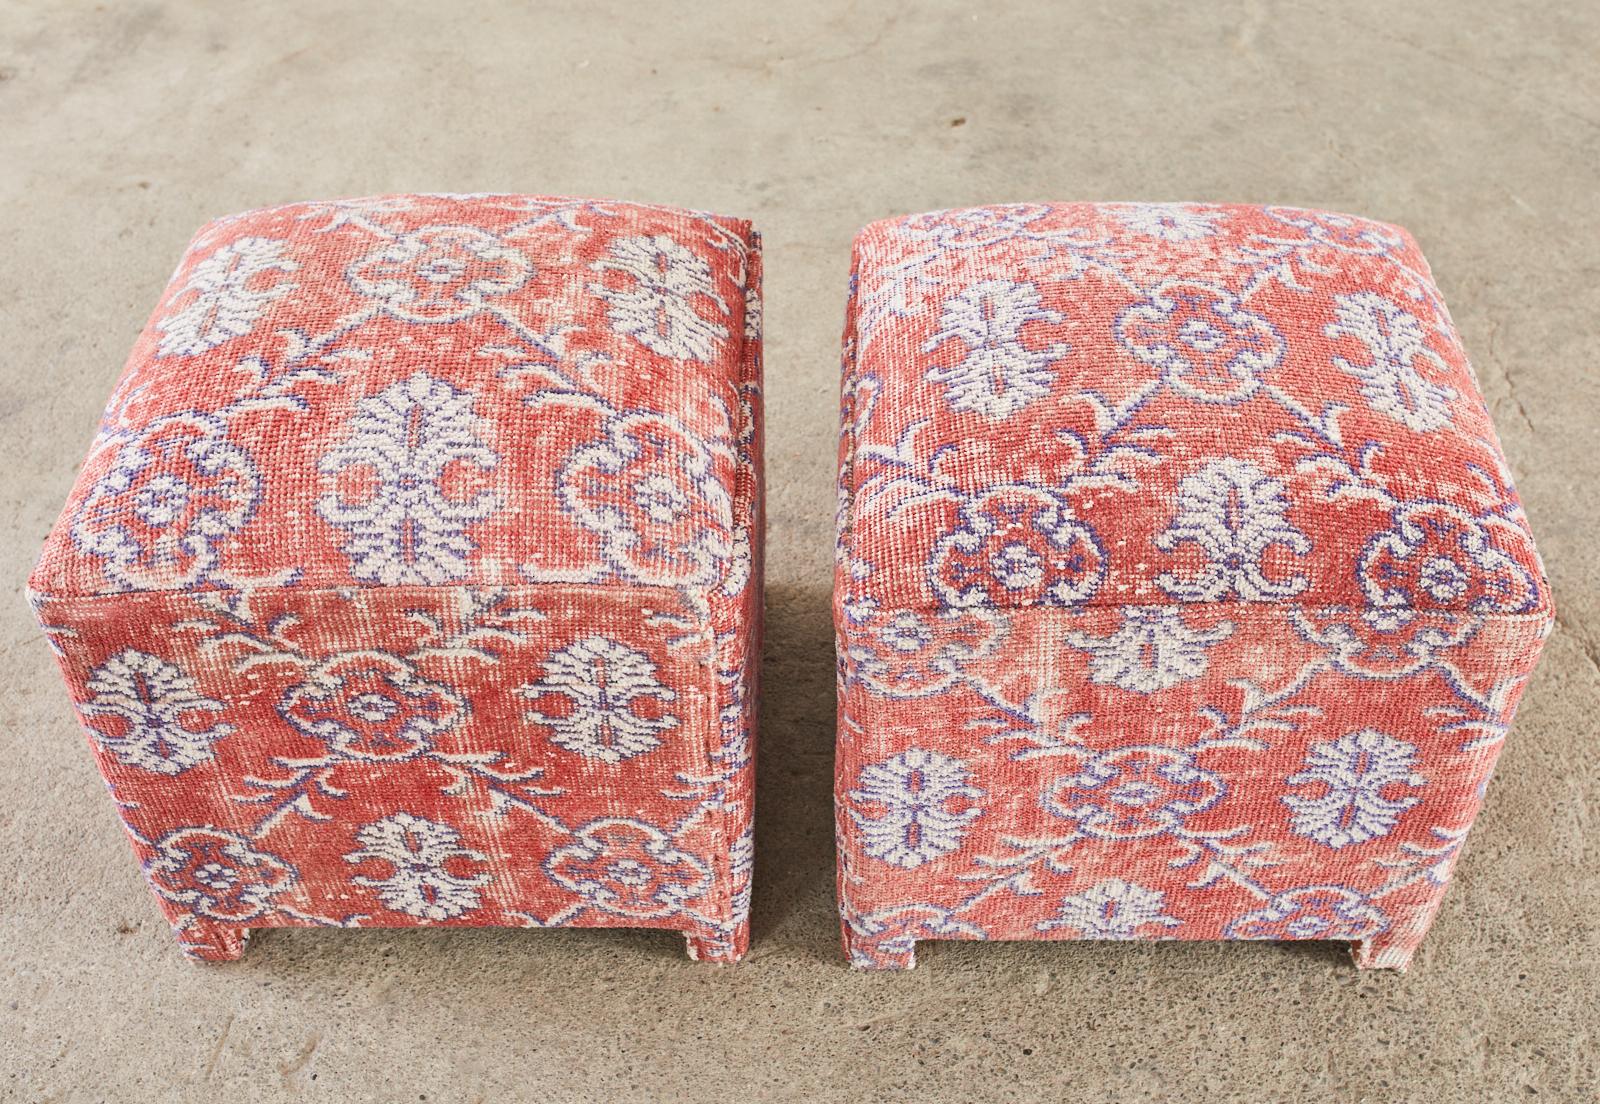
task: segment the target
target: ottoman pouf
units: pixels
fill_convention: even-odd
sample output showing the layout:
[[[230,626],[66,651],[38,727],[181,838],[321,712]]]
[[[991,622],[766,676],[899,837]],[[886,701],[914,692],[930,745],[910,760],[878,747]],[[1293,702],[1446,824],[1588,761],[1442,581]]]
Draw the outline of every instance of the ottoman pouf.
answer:
[[[845,342],[836,618],[841,672],[836,787],[840,900],[846,948],[860,967],[910,967],[917,939],[1316,939],[1352,942],[1360,966],[1404,968],[1431,923],[1553,615],[1546,582],[1486,409],[1428,266],[1407,234],[1386,224],[1316,211],[1238,206],[1070,204],[985,207],[879,222],[858,237]]]
[[[208,960],[238,957],[249,928],[288,925],[359,927],[429,925],[652,927],[683,931],[693,957],[730,962],[746,950],[752,848],[753,685],[759,653],[761,519],[759,241],[746,222],[664,207],[538,197],[415,195],[284,206],[216,220],[197,235],[135,348],[29,588],[98,762],[153,891],[187,952]]]

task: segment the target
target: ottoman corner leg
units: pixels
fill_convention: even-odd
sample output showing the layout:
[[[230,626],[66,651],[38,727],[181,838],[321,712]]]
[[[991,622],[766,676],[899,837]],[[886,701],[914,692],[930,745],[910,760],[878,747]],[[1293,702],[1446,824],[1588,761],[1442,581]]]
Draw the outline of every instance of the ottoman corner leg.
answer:
[[[183,953],[191,959],[204,962],[234,962],[243,956],[250,936],[250,929],[197,918],[190,918],[174,927],[174,934]]]
[[[688,955],[694,961],[725,965],[737,964],[746,954],[749,944],[749,924],[745,922],[735,926],[729,935],[725,936],[694,932],[686,933],[685,937]]]
[[[1375,937],[1354,942],[1350,946],[1355,965],[1360,969],[1386,969],[1404,972],[1410,964],[1414,954],[1420,946],[1420,940],[1414,937],[1385,933]]]

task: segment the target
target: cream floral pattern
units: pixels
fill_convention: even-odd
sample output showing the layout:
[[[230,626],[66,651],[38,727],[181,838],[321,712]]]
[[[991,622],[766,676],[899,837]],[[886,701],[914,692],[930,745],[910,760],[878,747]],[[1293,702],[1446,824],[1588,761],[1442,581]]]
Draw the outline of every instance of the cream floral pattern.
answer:
[[[661,708],[678,696],[658,681],[655,664],[645,654],[607,637],[593,636],[556,651],[544,662],[544,679],[517,687],[516,694],[535,703],[552,700],[564,704],[549,714],[536,708],[525,714],[527,720],[550,729],[552,743],[577,755],[609,763],[618,763],[659,748],[662,734],[679,726],[679,719]]]
[[[983,813],[977,803],[984,795],[972,782],[965,764],[941,754],[914,747],[863,769],[849,798],[856,804],[850,814],[862,832],[863,848],[870,857],[910,870],[958,849],[968,827]]]
[[[165,775],[177,775],[210,759],[214,743],[233,732],[233,726],[218,719],[225,709],[224,703],[198,693],[196,680],[160,657],[133,649],[123,649],[94,669],[85,686],[93,696],[78,706],[94,740],[123,764]]]
[[[1274,578],[1262,558],[1276,546],[1303,557],[1313,549],[1310,540],[1288,521],[1284,484],[1250,462],[1229,458],[1210,462],[1180,482],[1177,517],[1155,542],[1157,548],[1171,553],[1190,543],[1203,552],[1206,562],[1197,573],[1168,572],[1159,577],[1158,584],[1171,596],[1184,601],[1217,601],[1233,595],[1246,601],[1281,600],[1294,596],[1307,586],[1307,577],[1297,573]]]
[[[936,353],[949,342],[959,342],[964,349],[958,362],[930,367],[926,378],[944,386],[951,409],[1000,419],[1013,415],[1048,392],[1054,377],[1049,367],[1066,353],[1066,343],[1056,341],[1031,348],[1022,331],[1032,323],[1061,323],[1062,313],[1042,307],[1039,290],[1031,284],[983,280],[964,289],[944,302],[940,329],[923,345],[923,353]]]
[[[285,242],[248,235],[220,248],[196,266],[171,302],[175,307],[155,324],[161,334],[158,356],[196,356],[249,333],[272,302],[296,289],[292,281],[266,279],[268,273],[294,273],[300,265],[286,254]]]
[[[1080,631],[1069,631],[1064,638],[1074,647],[1090,653],[1090,681],[1144,694],[1154,693],[1202,676],[1207,666],[1206,649],[1230,636],[1233,625],[1225,621],[1208,629],[1192,629],[1185,622],[1180,610],[1170,606],[1129,606],[1122,610],[1120,627],[1107,637],[1096,637]]]
[[[347,438],[323,455],[319,468],[331,486],[316,503],[320,516],[350,534],[344,546],[356,578],[385,585],[440,584],[466,575],[475,545],[466,530],[491,515],[501,499],[495,491],[468,481],[485,479],[497,466],[500,458],[481,438],[486,429],[473,410],[474,397],[422,371],[360,401]]]
[[[718,347],[729,335],[728,327],[702,314],[703,309],[725,317],[730,309],[721,295],[717,293],[708,261],[669,236],[662,234],[617,239],[610,244],[610,255],[595,262],[591,267],[601,273],[616,272],[625,277],[624,285],[617,288],[601,281],[590,288],[609,305],[608,318],[614,332],[631,338],[654,353],[678,359],[711,362]]]
[[[388,870],[383,878],[359,874],[351,879],[355,885],[375,889],[383,907],[426,921],[452,920],[482,906],[481,888],[493,881],[493,873],[479,868],[490,861],[488,855],[462,845],[459,832],[454,827],[402,811],[366,825],[356,833],[360,848],[344,856],[348,863]]]
[[[1078,938],[1122,940],[1145,937],[1149,926],[1175,928],[1182,922],[1164,913],[1165,899],[1163,893],[1120,879],[1108,879],[1062,900],[1057,918],[1039,923],[1039,930],[1065,929],[1075,932]]]
[[[1281,799],[1293,814],[1289,825],[1293,831],[1334,850],[1384,837],[1393,830],[1402,814],[1422,800],[1416,793],[1428,780],[1415,770],[1419,758],[1416,746],[1373,729],[1364,729],[1333,740],[1312,745],[1301,770],[1287,778],[1287,784],[1300,790]]]

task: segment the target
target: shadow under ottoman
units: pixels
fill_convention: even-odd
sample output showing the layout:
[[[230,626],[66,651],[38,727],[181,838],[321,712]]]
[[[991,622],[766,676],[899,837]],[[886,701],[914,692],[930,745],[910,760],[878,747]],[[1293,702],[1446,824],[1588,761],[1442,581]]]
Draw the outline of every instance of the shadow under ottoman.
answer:
[[[1359,966],[1404,968],[1428,930],[1553,615],[1546,582],[1482,398],[1425,261],[1403,230],[1358,218],[1296,209],[1190,205],[1069,204],[984,207],[877,222],[858,236],[845,340],[836,615],[840,664],[836,790],[840,903],[846,949],[859,967],[910,967],[917,939],[1320,939],[1352,942]]]
[[[279,207],[212,221],[195,239],[133,352],[89,456],[29,586],[101,768],[150,884],[186,951],[203,959],[237,958],[250,928],[287,925],[651,926],[683,931],[695,958],[733,962],[745,951],[751,867],[753,701],[760,626],[759,245],[747,222],[655,206],[538,197],[405,195]]]

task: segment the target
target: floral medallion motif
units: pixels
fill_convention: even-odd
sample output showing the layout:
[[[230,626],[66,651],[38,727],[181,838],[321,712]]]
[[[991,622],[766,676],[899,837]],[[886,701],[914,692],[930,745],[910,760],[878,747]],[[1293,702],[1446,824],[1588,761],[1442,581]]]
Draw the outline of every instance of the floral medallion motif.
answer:
[[[1059,324],[1064,318],[1060,312],[1043,308],[1037,286],[1006,281],[985,281],[970,285],[944,302],[940,328],[923,346],[923,353],[936,353],[950,341],[958,341],[964,348],[957,363],[933,365],[927,372],[928,380],[943,385],[951,409],[997,419],[1007,418],[1049,392],[1054,377],[1050,365],[1066,353],[1067,345],[1057,342],[1030,349],[1022,332],[1031,323]]]
[[[155,323],[161,334],[157,356],[197,356],[236,338],[248,334],[266,311],[270,303],[294,290],[296,284],[283,280],[274,281],[264,278],[268,273],[294,273],[300,266],[286,255],[283,241],[257,237],[244,237],[222,247],[195,266],[169,305],[184,302]]]
[[[1281,600],[1295,596],[1307,586],[1307,576],[1295,574],[1275,579],[1268,574],[1262,557],[1276,545],[1303,557],[1313,549],[1310,540],[1290,523],[1286,515],[1288,505],[1283,484],[1250,462],[1229,458],[1210,462],[1179,482],[1177,516],[1155,542],[1157,548],[1171,553],[1186,544],[1194,544],[1207,558],[1202,570],[1192,575],[1165,573],[1156,581],[1169,595],[1184,601],[1218,601],[1233,596],[1246,601]]]
[[[163,418],[117,448],[113,460],[83,501],[72,524],[75,545],[99,561],[106,575],[127,589],[157,589],[202,585],[218,574],[222,545],[250,521],[258,505],[262,481],[249,454],[230,441],[222,420],[193,414]]]
[[[480,228],[469,226],[429,226],[402,235],[351,264],[346,274],[353,290],[376,301],[386,313],[407,322],[442,324],[462,321],[480,312],[492,299],[516,292],[533,276],[533,264],[525,253]]]
[[[862,847],[868,856],[910,870],[958,849],[969,826],[983,813],[977,803],[984,795],[972,782],[967,765],[950,757],[915,747],[863,768],[849,798],[856,806],[849,814],[861,831]]]
[[[352,865],[373,864],[388,871],[382,878],[358,874],[351,881],[356,885],[375,889],[383,907],[431,922],[455,919],[482,905],[480,888],[493,881],[493,872],[478,868],[491,861],[488,855],[461,845],[459,832],[454,827],[401,811],[364,826],[356,833],[361,848],[343,856]]]
[[[77,706],[95,742],[125,764],[164,775],[176,775],[212,758],[212,745],[232,732],[234,726],[217,720],[226,705],[198,693],[196,681],[177,667],[156,656],[132,649],[123,649],[94,669],[85,686],[93,697]]]
[[[1402,814],[1421,800],[1411,792],[1426,785],[1426,778],[1414,769],[1418,762],[1418,747],[1373,729],[1362,729],[1333,741],[1313,744],[1300,771],[1287,777],[1288,786],[1308,788],[1281,798],[1293,814],[1289,826],[1296,833],[1329,848],[1338,849],[1384,837],[1393,830]]]
[[[732,555],[731,501],[726,487],[715,475],[712,458],[704,445],[677,422],[660,414],[620,415],[609,422],[604,437],[573,452],[557,477],[562,501],[586,527],[600,535],[605,559],[622,577],[643,583],[675,586],[713,583],[721,576]]]
[[[172,830],[155,843],[155,854],[145,863],[145,872],[156,892],[167,899],[187,907],[193,914],[214,920],[239,922],[257,918],[270,909],[274,898],[292,888],[299,878],[294,868],[278,856],[256,848],[244,837],[205,826]]]
[[[317,665],[303,681],[291,687],[277,704],[278,713],[300,733],[324,741],[333,753],[350,758],[377,761],[405,759],[430,748],[433,737],[454,727],[467,713],[467,704],[452,688],[422,678],[409,661],[381,652],[357,652],[334,656]]]
[[[675,359],[711,362],[730,333],[726,326],[700,313],[703,306],[722,318],[730,313],[726,301],[717,292],[709,263],[702,257],[665,234],[613,239],[608,255],[590,266],[600,273],[617,272],[625,278],[624,286],[610,286],[604,281],[591,285],[591,291],[608,304],[608,320],[614,332],[630,338],[651,351]]]
[[[912,698],[936,694],[962,680],[962,663],[994,653],[1004,636],[1004,620],[990,611],[923,613],[908,610],[888,615],[870,616],[862,627],[862,639],[848,647],[847,656],[853,677],[877,694],[898,698]]]
[[[546,873],[556,883],[604,911],[637,919],[660,919],[683,912],[689,902],[705,894],[712,884],[709,869],[695,856],[677,847],[670,836],[654,826],[630,819],[604,818],[587,823],[575,832],[572,842],[554,851],[545,864]]]
[[[1534,609],[1539,600],[1539,587],[1526,567],[1499,546],[1489,527],[1458,508],[1437,501],[1404,504],[1395,511],[1392,528],[1373,537],[1362,552],[1357,569],[1363,591],[1375,608],[1412,610],[1468,610],[1480,613],[1523,613]],[[1506,522],[1494,530],[1508,541],[1520,543],[1526,539],[1517,528]]]
[[[1144,694],[1153,693],[1199,677],[1207,670],[1206,649],[1230,636],[1234,627],[1227,621],[1205,630],[1193,629],[1184,622],[1181,610],[1168,606],[1124,606],[1121,624],[1115,632],[1105,638],[1074,631],[1064,634],[1069,644],[1090,654],[1090,681]]]
[[[932,587],[943,605],[955,609],[1031,605],[1074,606],[1096,594],[1107,567],[1097,536],[1088,523],[1077,518],[1067,504],[1050,494],[1024,486],[1002,487],[967,500],[962,507],[958,527],[941,538],[935,546],[930,568]]]
[[[661,734],[678,726],[679,719],[661,708],[678,696],[656,679],[656,666],[646,654],[606,637],[593,636],[558,650],[544,662],[544,679],[518,687],[516,694],[535,703],[550,701],[563,703],[559,712],[528,711],[525,718],[552,731],[551,742],[578,755],[614,764],[646,753],[661,745]]]
[[[1127,308],[1116,320],[1116,338],[1136,359],[1157,369],[1171,386],[1190,398],[1209,403],[1236,403],[1253,395],[1265,374],[1282,360],[1285,350],[1284,341],[1266,319],[1244,308],[1231,293],[1220,287],[1189,281],[1168,281],[1155,288],[1146,299]]]
[[[324,454],[318,467],[332,487],[319,498],[316,510],[327,522],[350,533],[344,547],[356,579],[385,585],[440,584],[466,575],[475,545],[467,529],[492,515],[501,497],[484,485],[500,459],[481,437],[486,428],[473,411],[474,396],[420,371],[360,401],[347,438]]]
[[[1291,620],[1300,636],[1326,649],[1339,669],[1363,677],[1392,679],[1408,676],[1424,669],[1470,642],[1481,626],[1482,616],[1462,613],[1449,613],[1424,616],[1413,610],[1397,607],[1354,610],[1341,608],[1291,611]]]
[[[1182,827],[1186,818],[1213,807],[1226,793],[1226,786],[1219,774],[1199,767],[1192,753],[1172,747],[1151,745],[1121,748],[1093,754],[1079,766],[1078,773],[1058,779],[1045,792],[1042,803],[1048,811],[1076,823],[1083,834],[1104,839],[1130,840],[1166,834]]]
[[[1039,930],[1065,929],[1074,932],[1078,938],[1092,939],[1125,940],[1150,937],[1148,931],[1151,926],[1172,928],[1180,926],[1180,921],[1164,913],[1165,894],[1121,879],[1108,879],[1062,901],[1057,918],[1039,923]]]

